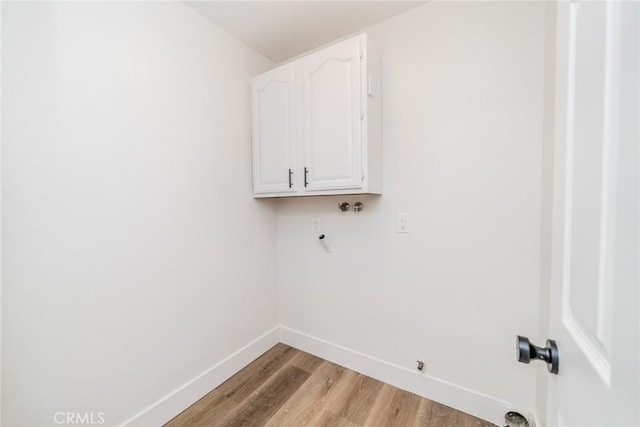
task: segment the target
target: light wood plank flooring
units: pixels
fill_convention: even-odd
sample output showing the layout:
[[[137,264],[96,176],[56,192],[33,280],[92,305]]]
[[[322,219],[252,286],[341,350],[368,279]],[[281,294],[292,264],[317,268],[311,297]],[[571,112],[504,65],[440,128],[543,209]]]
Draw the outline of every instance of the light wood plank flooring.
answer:
[[[461,412],[394,387],[283,344],[278,344],[256,360],[167,423],[167,427],[190,426],[266,426],[270,427],[301,426],[353,427],[358,426],[433,426],[486,427],[494,425]]]

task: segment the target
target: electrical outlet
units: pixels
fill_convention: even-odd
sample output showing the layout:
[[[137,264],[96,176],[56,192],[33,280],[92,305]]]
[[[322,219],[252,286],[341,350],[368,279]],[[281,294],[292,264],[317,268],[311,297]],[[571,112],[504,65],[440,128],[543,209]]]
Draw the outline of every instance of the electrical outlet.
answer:
[[[320,233],[321,231],[321,221],[319,217],[313,217],[312,220],[312,232],[315,233]]]
[[[408,233],[409,231],[409,221],[408,214],[406,213],[399,213],[397,219],[397,223],[396,232],[401,233]]]

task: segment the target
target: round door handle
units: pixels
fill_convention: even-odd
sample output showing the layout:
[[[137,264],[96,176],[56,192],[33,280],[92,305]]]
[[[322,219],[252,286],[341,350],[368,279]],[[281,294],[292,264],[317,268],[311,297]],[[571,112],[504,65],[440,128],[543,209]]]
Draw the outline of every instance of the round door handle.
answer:
[[[546,362],[549,372],[553,374],[558,374],[559,368],[559,357],[558,348],[556,342],[553,340],[548,339],[546,342],[546,347],[542,348],[530,343],[529,339],[527,337],[517,336],[516,343],[516,348],[517,358],[519,362],[527,364],[532,360],[540,360]]]

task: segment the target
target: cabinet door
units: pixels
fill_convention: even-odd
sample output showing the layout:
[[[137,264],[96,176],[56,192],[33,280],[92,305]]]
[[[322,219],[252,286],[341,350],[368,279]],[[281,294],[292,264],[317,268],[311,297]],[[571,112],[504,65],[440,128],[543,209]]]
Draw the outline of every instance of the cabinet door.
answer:
[[[363,114],[361,102],[362,81],[361,77],[362,69],[361,53],[365,47],[363,38],[358,37],[338,44],[311,55],[301,61],[302,97],[304,165],[306,171],[305,191],[337,189],[362,188],[362,124]]]
[[[253,177],[253,186],[254,194],[297,192],[295,170],[295,73],[293,67],[282,67],[252,79],[252,127],[253,131],[252,142]]]

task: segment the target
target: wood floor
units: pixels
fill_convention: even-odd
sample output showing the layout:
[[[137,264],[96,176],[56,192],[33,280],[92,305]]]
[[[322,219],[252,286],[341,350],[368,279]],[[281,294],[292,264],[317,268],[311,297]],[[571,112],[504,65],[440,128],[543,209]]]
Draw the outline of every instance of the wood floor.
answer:
[[[190,426],[267,426],[272,427],[295,426],[325,426],[329,427],[358,426],[439,426],[479,427],[494,426],[484,421],[376,380],[283,344],[278,344],[256,360],[167,423],[167,427]]]

